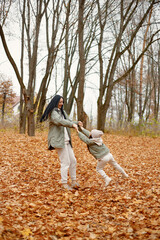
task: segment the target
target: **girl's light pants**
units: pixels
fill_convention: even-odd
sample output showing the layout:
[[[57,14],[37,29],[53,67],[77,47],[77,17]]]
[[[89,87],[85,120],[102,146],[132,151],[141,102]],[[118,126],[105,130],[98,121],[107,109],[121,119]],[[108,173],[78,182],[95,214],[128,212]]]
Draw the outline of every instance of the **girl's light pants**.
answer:
[[[105,170],[103,170],[107,163],[111,165],[114,169],[118,170],[122,175],[123,176],[127,175],[126,174],[126,173],[123,169],[114,159],[112,154],[110,153],[108,153],[108,154],[103,157],[104,158],[98,159],[97,167],[96,168],[97,172],[102,176],[102,178],[106,179],[104,178],[108,177],[104,171]]]
[[[76,158],[75,158],[73,150],[70,144],[67,142],[66,144],[65,142],[65,147],[60,149],[57,149],[57,152],[60,160],[61,168],[61,182],[63,183],[67,183],[68,177],[68,170],[72,181],[76,180]]]

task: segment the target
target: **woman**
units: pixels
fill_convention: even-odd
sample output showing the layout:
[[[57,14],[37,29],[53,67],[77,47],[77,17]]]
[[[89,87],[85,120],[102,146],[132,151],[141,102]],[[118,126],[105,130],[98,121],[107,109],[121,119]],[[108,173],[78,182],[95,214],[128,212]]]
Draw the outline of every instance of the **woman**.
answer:
[[[64,101],[62,96],[58,95],[57,95],[53,97],[53,98],[46,108],[46,109],[40,120],[41,123],[49,118],[49,125],[48,142],[48,146],[49,150],[56,149],[57,152],[60,160],[61,168],[61,180],[62,184],[65,189],[72,190],[73,188],[77,188],[80,186],[79,185],[76,181],[76,159],[73,152],[71,140],[70,129],[71,128],[78,130],[77,124],[76,124],[69,119],[66,113],[63,109],[63,105]],[[68,170],[72,181],[71,187],[67,184],[68,178]]]

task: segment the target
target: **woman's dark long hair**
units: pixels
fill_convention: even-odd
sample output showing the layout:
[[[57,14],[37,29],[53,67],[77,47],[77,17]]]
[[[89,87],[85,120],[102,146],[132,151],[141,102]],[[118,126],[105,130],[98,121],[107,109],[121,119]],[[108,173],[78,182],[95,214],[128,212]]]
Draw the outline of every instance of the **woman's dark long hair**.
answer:
[[[63,99],[63,97],[59,95],[55,95],[46,108],[40,120],[40,122],[46,121],[47,120],[49,115],[53,109],[58,107],[58,104],[61,98]],[[65,119],[66,119],[66,117],[63,110],[63,106],[62,105],[61,109],[60,109]]]

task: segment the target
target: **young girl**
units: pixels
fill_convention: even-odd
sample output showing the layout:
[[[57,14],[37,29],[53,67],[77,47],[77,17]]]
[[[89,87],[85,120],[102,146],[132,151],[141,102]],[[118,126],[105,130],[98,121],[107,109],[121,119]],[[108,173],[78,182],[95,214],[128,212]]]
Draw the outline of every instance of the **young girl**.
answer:
[[[108,163],[111,165],[121,173],[123,177],[127,178],[128,176],[121,166],[115,161],[112,155],[109,150],[103,142],[103,141],[101,137],[103,134],[103,132],[99,130],[94,129],[90,132],[87,130],[83,128],[82,124],[79,124],[80,128],[81,128],[82,132],[78,131],[79,138],[84,142],[87,144],[89,152],[95,157],[98,161],[96,169],[99,174],[101,175],[105,182],[105,186],[106,186],[110,183],[111,179],[111,178],[107,176],[103,169],[106,165]]]

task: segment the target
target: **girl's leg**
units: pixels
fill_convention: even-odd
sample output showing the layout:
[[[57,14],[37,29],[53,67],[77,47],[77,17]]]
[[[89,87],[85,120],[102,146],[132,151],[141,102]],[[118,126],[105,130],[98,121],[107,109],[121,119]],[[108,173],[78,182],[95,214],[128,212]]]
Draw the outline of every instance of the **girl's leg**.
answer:
[[[61,180],[62,184],[67,184],[68,176],[68,171],[70,164],[70,160],[68,150],[68,146],[69,145],[65,144],[65,147],[60,149],[57,149],[57,152],[60,160],[61,168]]]
[[[112,179],[108,177],[103,169],[104,169],[104,168],[108,162],[109,160],[107,156],[107,154],[104,158],[103,156],[103,159],[99,159],[97,165],[96,169],[97,171],[105,181],[105,185],[107,186],[111,180]]]
[[[107,163],[106,161],[99,159],[97,163],[97,167],[96,168],[97,172],[101,175],[101,177],[105,179],[107,175],[106,174],[104,170],[103,170]]]
[[[109,155],[109,159],[108,163],[113,166],[113,168],[117,170],[121,173],[123,177],[128,177],[128,173],[127,175],[126,173],[122,167],[115,161],[112,154],[110,152],[107,156]]]

